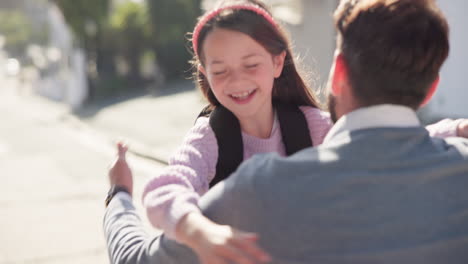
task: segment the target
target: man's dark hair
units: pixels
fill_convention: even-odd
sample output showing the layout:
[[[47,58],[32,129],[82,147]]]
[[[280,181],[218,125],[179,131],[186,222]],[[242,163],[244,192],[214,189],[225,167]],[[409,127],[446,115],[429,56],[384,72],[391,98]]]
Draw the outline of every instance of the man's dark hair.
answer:
[[[437,79],[439,71],[449,52],[448,27],[447,21],[439,9],[432,0],[342,0],[334,15],[335,25],[338,31],[338,48],[342,54],[349,73],[348,77],[357,100],[363,106],[369,106],[383,103],[404,105],[417,109],[425,98],[432,83]]]

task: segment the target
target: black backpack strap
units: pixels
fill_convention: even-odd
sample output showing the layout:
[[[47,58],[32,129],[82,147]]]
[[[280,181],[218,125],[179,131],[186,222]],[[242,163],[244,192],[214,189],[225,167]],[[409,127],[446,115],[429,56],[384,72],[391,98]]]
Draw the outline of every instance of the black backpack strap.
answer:
[[[236,170],[243,160],[243,145],[242,134],[239,122],[235,115],[223,106],[216,106],[216,108],[205,107],[198,117],[209,116],[209,123],[215,135],[218,146],[218,157],[215,176],[209,185],[211,187],[230,176]],[[307,121],[303,113],[298,106],[279,103],[274,103],[280,125],[282,135],[282,139],[285,145],[286,153],[289,156],[296,152],[313,145],[308,126]]]
[[[239,122],[235,115],[223,106],[217,106],[211,113],[209,122],[217,140],[218,148],[218,157],[215,176],[210,183],[210,188],[219,182],[225,179],[236,170],[243,160],[243,141]]]
[[[297,105],[292,105],[281,103],[274,103],[280,125],[282,136],[283,141],[285,145],[286,153],[288,156],[313,145],[308,126],[307,121],[303,113]]]

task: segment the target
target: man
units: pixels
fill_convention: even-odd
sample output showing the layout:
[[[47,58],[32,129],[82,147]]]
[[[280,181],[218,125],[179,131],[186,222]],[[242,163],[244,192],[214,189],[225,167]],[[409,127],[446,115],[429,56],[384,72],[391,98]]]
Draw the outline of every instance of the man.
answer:
[[[329,101],[331,114],[336,123],[320,147],[307,149],[285,159],[274,154],[257,156],[246,162],[226,181],[217,185],[203,197],[200,206],[203,212],[214,221],[259,234],[259,243],[272,257],[271,263],[459,263],[468,263],[468,140],[459,138],[438,139],[430,137],[426,129],[421,126],[414,111],[428,100],[436,90],[439,78],[438,73],[448,54],[448,28],[445,18],[431,0],[343,0],[335,13],[335,22],[338,30],[337,49],[330,76]],[[195,255],[187,248],[164,237],[149,237],[143,230],[129,195],[124,192],[118,192],[109,203],[104,222],[111,259],[116,263],[198,263]],[[111,182],[131,186],[127,176],[124,182],[111,178]]]

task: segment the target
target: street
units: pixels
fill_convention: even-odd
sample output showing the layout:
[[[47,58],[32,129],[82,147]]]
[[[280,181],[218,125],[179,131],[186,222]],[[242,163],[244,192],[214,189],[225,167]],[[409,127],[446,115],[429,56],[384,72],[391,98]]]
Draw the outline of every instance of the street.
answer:
[[[31,96],[19,96],[15,90],[15,80],[0,80],[0,118],[1,122],[0,137],[0,176],[3,188],[0,194],[0,264],[33,263],[109,263],[102,228],[102,219],[104,211],[104,199],[108,190],[107,171],[115,153],[114,146],[101,135],[69,117],[59,104]],[[135,175],[135,199],[141,213],[141,191],[144,180],[163,166],[131,155],[128,158]]]

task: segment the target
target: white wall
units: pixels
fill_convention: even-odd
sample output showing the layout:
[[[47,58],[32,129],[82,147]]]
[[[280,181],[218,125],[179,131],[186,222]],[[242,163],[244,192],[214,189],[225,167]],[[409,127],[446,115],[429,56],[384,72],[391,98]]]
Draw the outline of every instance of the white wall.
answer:
[[[82,50],[75,48],[73,41],[73,33],[66,23],[61,12],[56,5],[50,2],[47,6],[47,12],[46,17],[48,22],[49,36],[49,46],[45,47],[50,51],[54,51],[55,55],[55,59],[48,58],[47,73],[45,73],[35,86],[35,91],[39,94],[54,100],[61,101],[65,103],[74,109],[81,107],[88,95],[88,91],[86,75],[86,64],[85,55]]]
[[[468,117],[468,8],[468,0],[437,0],[438,4],[441,8],[447,18],[450,28],[450,42],[451,48],[449,57],[443,67],[441,73],[441,81],[439,89],[432,101],[425,110],[425,117],[429,120],[439,119],[445,117]],[[291,26],[292,37],[296,45],[296,49],[302,56],[306,65],[316,70],[319,75],[319,85],[323,85],[327,79],[335,45],[335,33],[332,18],[332,14],[338,3],[336,0],[304,0],[304,24],[297,26]]]
[[[441,74],[441,81],[439,89],[432,101],[427,107],[431,116],[435,118],[446,117],[468,117],[468,87],[467,83],[468,73],[468,20],[467,16],[468,8],[468,0],[439,0],[438,3],[448,20],[450,28],[450,42],[451,48],[449,57],[442,69]]]
[[[329,71],[332,61],[335,48],[335,33],[333,23],[332,14],[337,5],[337,1],[311,0],[305,0],[303,3],[303,23],[300,25],[292,25],[287,28],[291,31],[292,38],[296,53],[298,53],[303,60],[305,67],[317,74],[316,89],[322,86],[327,82]]]

